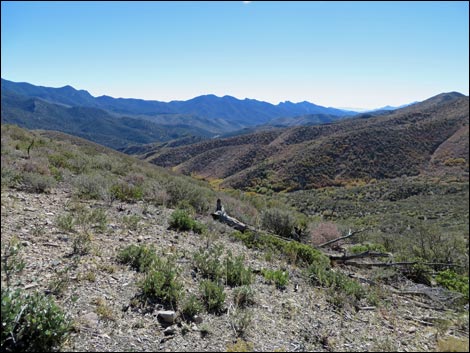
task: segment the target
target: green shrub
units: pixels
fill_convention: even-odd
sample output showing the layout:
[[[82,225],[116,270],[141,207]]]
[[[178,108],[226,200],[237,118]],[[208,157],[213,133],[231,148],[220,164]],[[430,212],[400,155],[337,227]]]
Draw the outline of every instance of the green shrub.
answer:
[[[50,171],[48,167],[47,160],[44,159],[40,157],[39,158],[37,157],[38,158],[24,160],[19,163],[18,167],[21,172],[25,172],[29,173],[45,175],[50,175]]]
[[[68,160],[68,166],[71,171],[76,174],[83,174],[89,171],[90,167],[91,167],[90,160],[90,159],[85,153],[81,152],[80,154],[77,154]]]
[[[232,287],[237,286],[247,285],[251,284],[252,280],[252,274],[251,269],[244,267],[244,256],[239,256],[234,259],[230,251],[224,260],[225,274],[225,279],[226,284]]]
[[[13,277],[21,272],[24,268],[26,264],[25,263],[19,254],[21,247],[20,241],[18,237],[14,236],[9,240],[7,244],[2,247],[1,264],[1,270],[5,276],[6,287],[10,287]],[[3,289],[3,282],[2,287]]]
[[[235,302],[236,307],[240,307],[243,308],[249,305],[255,304],[254,303],[254,294],[253,290],[250,286],[246,285],[245,285],[238,287],[233,290],[234,304]]]
[[[1,333],[1,351],[48,351],[57,350],[67,336],[71,326],[63,311],[54,303],[50,297],[46,297],[41,293],[24,293],[20,290],[2,289],[1,294],[2,298],[1,309],[2,324]]]
[[[332,272],[329,267],[316,263],[312,263],[307,269],[307,273],[310,280],[313,285],[317,285],[323,287],[328,287],[332,285],[334,281],[333,282],[333,277]]]
[[[72,156],[71,154],[64,153],[62,154],[49,154],[48,157],[49,163],[53,166],[57,168],[66,169],[70,169],[70,167],[68,161]]]
[[[339,272],[332,271],[330,268],[320,265],[314,263],[309,266],[307,273],[312,284],[324,287],[329,287],[332,289],[332,293],[336,293],[335,299],[341,298],[356,301],[360,300],[366,296],[366,292],[358,282]]]
[[[235,310],[230,311],[229,320],[232,327],[238,336],[244,336],[249,327],[251,326],[253,317],[253,313],[245,309],[236,308]]]
[[[172,214],[170,220],[170,227],[174,229],[184,231],[188,231],[192,229],[194,221],[191,217],[187,212],[186,210],[180,209],[176,209]]]
[[[217,283],[210,280],[203,280],[200,284],[200,289],[201,295],[208,311],[215,313],[219,313],[222,311],[224,304],[226,295],[224,292],[223,286]]]
[[[194,316],[200,313],[203,309],[203,305],[199,299],[193,293],[186,298],[181,310],[186,319],[187,319],[191,320]]]
[[[75,221],[73,216],[70,212],[65,214],[59,215],[57,218],[57,225],[61,230],[66,232],[70,232],[74,231]]]
[[[123,249],[119,252],[117,257],[118,261],[125,264],[129,264],[132,268],[140,272],[147,272],[156,261],[157,261],[158,257],[155,250],[153,246],[148,247],[143,245],[142,246],[134,245],[130,245]]]
[[[189,203],[196,212],[201,214],[206,213],[213,207],[208,201],[214,198],[209,189],[201,187],[194,180],[190,180],[180,177],[176,178],[174,177],[166,183],[166,190],[168,197],[168,205],[171,207],[178,207],[182,201]]]
[[[50,191],[56,184],[56,180],[52,176],[48,175],[44,175],[36,173],[25,172],[21,175],[21,179],[19,189],[34,193],[46,193]]]
[[[200,223],[191,218],[187,211],[182,209],[176,209],[172,214],[170,220],[170,228],[175,229],[181,231],[187,231],[192,230],[196,233],[200,234],[204,231],[204,226]]]
[[[98,174],[92,174],[90,175],[84,174],[77,176],[74,180],[74,185],[76,189],[75,193],[79,198],[88,199],[106,200],[108,197],[109,191],[109,183],[108,178],[102,175]]]
[[[295,241],[286,242],[283,246],[283,251],[287,254],[292,258],[294,258],[296,263],[303,263],[307,265],[311,264],[316,263],[320,264],[324,266],[329,266],[329,259],[323,254],[318,250],[309,245],[300,243]]]
[[[436,279],[436,283],[452,291],[458,292],[463,294],[465,300],[468,302],[469,298],[469,276],[460,275],[456,273],[450,269],[438,272]]]
[[[89,214],[88,215],[88,220],[94,227],[96,229],[101,232],[105,232],[107,225],[107,216],[106,212],[104,208],[93,208]]]
[[[287,237],[291,237],[294,231],[294,227],[296,226],[296,220],[294,216],[290,212],[282,210],[275,208],[265,210],[262,214],[262,225],[265,229],[274,233],[281,236]]]
[[[365,297],[365,292],[361,285],[356,281],[341,273],[336,272],[334,276],[334,281],[335,287],[345,293],[348,298],[353,298],[359,300]]]
[[[63,174],[61,170],[51,165],[49,167],[50,173],[54,178],[57,182],[63,181],[64,179],[64,178]]]
[[[17,187],[21,180],[21,174],[19,171],[14,168],[12,168],[3,164],[3,160],[2,158],[1,175],[1,185],[2,189],[8,187]]]
[[[107,217],[106,212],[104,208],[97,208],[89,209],[81,204],[77,204],[71,208],[69,212],[58,216],[56,220],[57,226],[63,231],[69,232],[73,232],[76,226],[81,228],[84,233],[89,233],[90,228],[92,227],[101,232],[105,232],[107,225]]]
[[[175,309],[182,295],[183,286],[177,278],[178,274],[175,262],[171,259],[161,259],[157,257],[151,266],[151,268],[146,272],[144,280],[140,283],[140,287],[144,296],[151,299],[156,300],[163,304],[170,306]]]
[[[264,278],[270,282],[274,282],[277,288],[282,289],[284,289],[287,284],[289,276],[288,272],[287,271],[275,270],[263,269],[261,272]]]
[[[57,297],[61,297],[63,296],[71,281],[70,277],[71,277],[69,272],[71,267],[69,266],[61,270],[57,271],[56,272],[49,283],[48,284],[48,288],[52,294],[56,296]]]
[[[75,237],[72,244],[73,250],[72,249],[73,254],[81,255],[85,255],[89,253],[91,249],[92,241],[92,235],[86,232],[79,232]]]
[[[309,245],[297,242],[298,241],[289,241],[268,235],[260,234],[255,234],[251,232],[246,232],[242,233],[237,231],[232,234],[233,237],[240,240],[249,248],[257,248],[263,250],[268,250],[278,252],[285,255],[294,263],[301,265],[309,265],[315,263],[328,267],[330,262],[328,258],[318,250]]]
[[[123,216],[122,220],[126,227],[127,228],[130,230],[134,230],[135,231],[139,230],[139,223],[141,219],[141,216],[137,215],[133,214],[135,215]]]
[[[219,245],[215,245],[207,249],[200,248],[193,256],[193,263],[194,265],[204,278],[208,278],[213,280],[217,280],[223,276],[224,269],[222,264],[220,260],[220,257],[223,251],[223,246]]]
[[[143,188],[139,185],[135,186],[130,184],[120,182],[111,186],[110,191],[111,196],[116,199],[125,202],[135,202],[143,198]]]
[[[156,205],[167,205],[169,197],[167,192],[163,185],[159,182],[154,180],[149,180],[147,179],[143,185],[144,195],[144,199]]]
[[[424,284],[430,286],[432,285],[431,277],[430,275],[431,269],[426,265],[422,263],[419,262],[407,268],[404,271],[405,276],[409,279],[416,283],[419,283]]]

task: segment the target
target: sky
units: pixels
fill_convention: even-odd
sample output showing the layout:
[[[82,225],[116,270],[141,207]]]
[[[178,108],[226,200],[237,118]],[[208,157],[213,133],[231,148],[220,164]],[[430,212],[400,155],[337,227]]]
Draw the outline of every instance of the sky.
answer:
[[[114,97],[137,98],[163,101],[186,100],[203,94],[230,95],[240,99],[248,98],[262,100],[275,104],[288,100],[294,102],[307,101],[329,107],[373,109],[387,105],[395,106],[426,99],[439,93],[454,91],[469,95],[469,3],[465,1],[396,2],[266,1],[186,2],[97,2],[41,2],[1,1],[1,77],[8,80],[50,87],[71,86],[89,91],[93,96],[108,95]]]

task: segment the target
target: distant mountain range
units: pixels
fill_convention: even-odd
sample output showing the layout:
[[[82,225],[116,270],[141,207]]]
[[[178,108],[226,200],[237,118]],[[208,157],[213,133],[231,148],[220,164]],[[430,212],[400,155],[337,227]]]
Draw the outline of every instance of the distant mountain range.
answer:
[[[218,97],[214,95],[204,95],[185,101],[177,101],[165,102],[125,98],[115,98],[107,96],[94,97],[88,92],[84,90],[77,90],[70,86],[55,88],[37,86],[27,83],[18,83],[2,79],[1,84],[2,94],[14,95],[18,97],[40,99],[52,104],[61,105],[68,107],[84,107],[104,110],[113,115],[145,118],[158,124],[171,125],[193,125],[212,133],[229,132],[245,127],[254,126],[267,123],[272,119],[293,117],[310,114],[322,114],[337,117],[348,117],[356,114],[356,112],[324,107],[309,102],[293,103],[288,101],[275,105],[265,102],[252,99],[240,100],[230,96]]]
[[[346,184],[352,181],[389,178],[405,175],[455,173],[468,176],[468,97],[456,92],[444,93],[424,101],[395,110],[383,109],[359,114],[347,111],[323,107],[307,102],[297,103],[285,102],[277,105],[250,99],[239,100],[229,96],[219,97],[212,95],[200,96],[187,101],[162,102],[108,97],[93,97],[86,91],[70,87],[54,88],[36,86],[26,83],[17,83],[1,79],[1,121],[32,129],[56,130],[87,139],[139,157],[161,166],[209,179],[219,179],[222,186],[252,190],[294,190]]]
[[[2,89],[1,100],[1,123],[8,123],[31,129],[55,130],[78,136],[103,145],[117,149],[137,144],[171,140],[181,138],[189,135],[211,137],[214,133],[200,128],[195,124],[181,124],[177,123],[171,125],[159,124],[148,119],[133,117],[125,117],[117,116],[105,110],[92,107],[80,106],[69,106],[51,103],[39,98],[22,96]]]
[[[427,100],[395,111],[360,114],[353,118],[327,124],[279,129],[266,129],[258,132],[242,134],[233,137],[212,139],[175,147],[167,144],[141,146],[139,150],[126,152],[139,154],[141,158],[158,165],[171,168],[185,174],[197,175],[202,178],[221,180],[221,186],[256,191],[264,190],[289,191],[330,186],[341,186],[354,181],[393,178],[405,175],[411,176],[423,173],[438,175],[449,173],[468,177],[469,98],[459,93],[452,92],[438,95]]]

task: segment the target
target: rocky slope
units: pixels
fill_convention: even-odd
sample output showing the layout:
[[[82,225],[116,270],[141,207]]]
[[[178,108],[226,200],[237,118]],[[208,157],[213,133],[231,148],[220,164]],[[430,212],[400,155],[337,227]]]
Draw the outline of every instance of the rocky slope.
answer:
[[[53,282],[63,278],[67,283],[57,300],[74,322],[75,329],[63,349],[73,351],[224,351],[237,340],[232,327],[235,307],[230,288],[225,288],[228,294],[226,302],[227,312],[221,315],[202,313],[202,324],[187,324],[181,321],[173,326],[173,335],[164,334],[165,326],[156,319],[157,308],[148,312],[128,307],[138,292],[139,274],[115,260],[118,250],[129,244],[154,244],[160,254],[167,255],[176,254],[186,292],[196,293],[198,279],[192,275],[191,255],[207,241],[194,233],[178,233],[168,230],[167,219],[171,209],[147,207],[142,203],[105,205],[101,202],[79,201],[86,208],[105,207],[110,222],[104,232],[93,237],[91,253],[79,257],[71,256],[73,239],[77,234],[61,231],[56,224],[56,219],[74,204],[70,192],[60,188],[49,194],[33,194],[11,190],[2,190],[2,244],[7,243],[12,236],[18,236],[23,246],[21,255],[27,265],[21,277],[22,286],[30,291],[47,291]],[[291,274],[286,290],[280,290],[257,275],[254,282],[255,304],[248,308],[251,318],[244,337],[247,342],[252,342],[255,351],[387,351],[430,351],[435,349],[437,338],[449,335],[468,337],[468,331],[462,331],[463,319],[456,321],[454,312],[443,310],[426,297],[392,294],[385,286],[379,290],[387,292],[386,299],[380,306],[357,311],[350,308],[337,311],[327,300],[327,293],[306,283],[301,270],[279,259],[267,262],[261,252],[248,250],[242,244],[230,240],[229,230],[205,218],[201,219],[216,231],[217,237],[210,241],[222,244],[236,254],[244,254],[248,265],[254,268],[284,268]],[[139,215],[140,219],[137,229],[129,229],[123,221],[124,216]],[[436,323],[443,317],[453,322],[442,328]],[[100,306],[108,308],[106,316],[99,310]],[[352,273],[352,269],[346,268],[341,270]]]
[[[273,351],[431,351],[448,339],[468,345],[468,306],[453,305],[451,292],[415,284],[403,277],[400,272],[362,269],[336,265],[328,273],[354,289],[360,288],[367,294],[358,300],[343,287],[320,287],[313,284],[294,242],[281,241],[289,252],[268,245],[280,244],[280,239],[262,234],[252,239],[272,239],[266,246],[247,247],[238,234],[210,217],[217,198],[221,198],[231,214],[254,221],[261,216],[258,210],[233,196],[212,190],[195,180],[178,176],[131,157],[65,134],[27,131],[14,126],[2,126],[1,242],[2,246],[2,297],[7,286],[4,267],[8,245],[17,240],[21,246],[18,256],[25,262],[25,269],[10,278],[10,286],[29,293],[40,292],[53,299],[65,312],[74,327],[61,349],[68,351],[229,351],[240,350]],[[161,258],[174,258],[184,298],[191,294],[199,296],[203,278],[195,263],[194,254],[220,246],[224,254],[243,255],[243,263],[252,273],[253,302],[245,308],[239,306],[235,297],[236,287],[222,286],[226,295],[221,312],[214,314],[202,308],[196,321],[183,321],[180,302],[176,308],[142,297],[142,281],[145,275],[118,261],[120,251],[133,245],[153,245]],[[208,229],[201,234],[168,229],[175,207],[194,209],[197,220]],[[288,280],[284,288],[278,288],[263,275],[263,269],[288,273]],[[157,315],[161,309],[175,310],[176,318],[172,323],[163,323]],[[264,211],[274,200],[259,201],[259,207]],[[311,262],[318,265],[320,256]]]

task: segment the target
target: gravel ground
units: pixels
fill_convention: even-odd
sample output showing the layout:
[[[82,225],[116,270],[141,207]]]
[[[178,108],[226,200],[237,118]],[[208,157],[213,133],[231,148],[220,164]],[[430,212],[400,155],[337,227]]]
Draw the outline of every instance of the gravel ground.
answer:
[[[386,299],[377,307],[358,310],[351,308],[337,309],[327,302],[327,293],[325,289],[313,287],[306,282],[301,268],[288,264],[284,259],[273,256],[268,262],[263,252],[248,249],[241,243],[229,238],[232,230],[205,217],[198,219],[207,225],[213,235],[209,238],[191,232],[179,233],[168,229],[168,218],[173,210],[140,203],[130,204],[75,200],[67,189],[57,188],[50,194],[31,194],[8,189],[1,192],[1,234],[2,246],[14,236],[18,237],[23,245],[21,255],[26,264],[18,285],[30,291],[50,291],[52,285],[62,278],[63,290],[54,298],[74,322],[74,331],[61,350],[73,351],[225,351],[238,340],[233,324],[244,318],[246,327],[242,339],[252,344],[253,351],[434,351],[438,338],[451,335],[468,339],[468,309],[465,324],[454,311],[441,309],[425,297],[398,295],[381,286]],[[200,278],[194,271],[191,261],[193,254],[202,246],[210,246],[215,243],[221,244],[235,255],[245,255],[245,265],[259,270],[263,268],[286,269],[289,273],[289,282],[284,290],[277,289],[259,274],[254,276],[255,303],[242,311],[234,306],[231,287],[226,287],[226,311],[219,315],[201,313],[202,323],[188,323],[179,318],[170,328],[158,321],[155,312],[163,307],[157,305],[146,309],[131,306],[139,292],[137,284],[142,275],[116,261],[117,252],[129,244],[153,244],[161,256],[176,255],[185,292],[197,294]],[[72,257],[74,240],[78,233],[59,230],[57,219],[78,203],[88,210],[99,207],[105,207],[108,221],[106,230],[101,233],[93,229],[92,248],[88,254]],[[136,226],[129,225],[129,218],[134,214],[140,219]],[[439,318],[448,318],[448,325],[437,324]],[[164,334],[165,328],[173,333]],[[358,276],[368,276],[365,271]],[[356,269],[340,269],[352,272]]]

